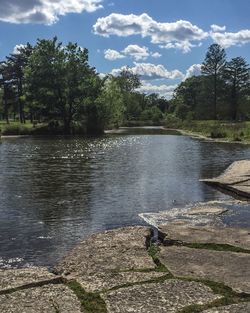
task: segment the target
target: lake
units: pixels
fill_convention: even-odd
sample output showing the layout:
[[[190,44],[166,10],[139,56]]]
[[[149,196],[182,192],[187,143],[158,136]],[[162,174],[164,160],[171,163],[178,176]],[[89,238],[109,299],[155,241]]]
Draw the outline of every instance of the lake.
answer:
[[[155,128],[135,129],[123,129],[119,134],[108,134],[100,138],[33,138],[3,139],[0,147],[0,267],[37,265],[52,266],[74,245],[94,232],[130,225],[145,223],[138,215],[141,213],[161,211],[188,204],[219,199],[229,199],[230,197],[200,182],[199,178],[207,178],[219,175],[232,161],[249,158],[250,154],[250,146],[237,144],[219,143],[182,136]],[[237,225],[250,226],[250,212],[248,206],[238,210]]]

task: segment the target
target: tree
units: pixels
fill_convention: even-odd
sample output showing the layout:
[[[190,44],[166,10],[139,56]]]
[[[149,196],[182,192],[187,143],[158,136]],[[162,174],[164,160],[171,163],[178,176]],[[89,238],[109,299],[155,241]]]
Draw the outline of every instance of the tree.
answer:
[[[209,48],[204,61],[201,68],[202,73],[211,77],[213,81],[213,118],[216,119],[217,117],[217,107],[218,85],[218,80],[221,76],[226,62],[226,55],[225,51],[220,45],[216,44],[212,44]]]
[[[115,77],[111,75],[105,80],[104,85],[100,94],[96,101],[98,110],[99,123],[102,125],[103,129],[111,125],[118,127],[120,126],[123,120],[124,116],[124,105],[120,87],[117,82]]]
[[[27,96],[30,101],[38,106],[42,109],[47,120],[54,119],[60,120],[63,124],[65,134],[71,133],[72,122],[77,119],[81,118],[79,115],[90,112],[85,108],[93,102],[93,96],[96,92],[99,78],[94,69],[89,66],[88,61],[88,50],[80,47],[76,44],[70,43],[66,46],[62,46],[62,43],[58,42],[56,37],[51,40],[38,40],[37,44],[34,48],[33,52],[30,58],[26,69],[25,76],[27,83]]]
[[[9,124],[9,110],[10,104],[15,102],[15,98],[16,98],[14,86],[13,84],[12,73],[11,69],[6,62],[2,62],[0,65],[0,86],[2,90],[2,100],[3,104],[4,118],[6,119],[6,123]]]
[[[116,77],[116,80],[120,88],[122,96],[123,96],[123,101],[125,109],[125,120],[129,120],[134,118],[133,110],[136,114],[136,116],[139,116],[140,112],[140,108],[138,108],[137,96],[136,89],[138,89],[141,85],[141,83],[138,75],[135,74],[128,68],[122,70],[120,74]]]
[[[17,49],[17,52],[13,53],[6,57],[7,61],[5,63],[9,70],[12,81],[12,85],[15,86],[17,94],[17,99],[19,107],[19,118],[21,123],[25,123],[25,117],[23,105],[23,91],[24,69],[28,62],[28,60],[32,53],[33,48],[32,47],[28,42],[25,46],[22,46]]]
[[[231,60],[232,61],[227,62],[224,71],[224,77],[228,86],[230,87],[231,93],[231,117],[234,122],[237,118],[238,109],[239,105],[239,98],[241,94],[241,92],[249,86],[250,75],[249,74],[249,66],[246,62],[244,58],[240,57],[236,57]]]

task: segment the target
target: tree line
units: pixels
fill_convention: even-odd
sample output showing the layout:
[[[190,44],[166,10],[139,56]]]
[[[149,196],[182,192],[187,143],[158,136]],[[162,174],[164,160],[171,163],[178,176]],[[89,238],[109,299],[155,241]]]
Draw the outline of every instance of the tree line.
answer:
[[[75,43],[68,43],[65,47],[56,37],[50,40],[38,39],[34,46],[29,44],[19,47],[16,52],[9,55],[0,64],[0,119],[5,120],[7,124],[11,121],[18,121],[24,125],[28,119],[34,125],[39,124],[46,125],[45,129],[51,133],[63,133],[67,134],[76,133],[102,133],[105,128],[118,127],[129,122],[148,121],[158,124],[167,117],[175,116],[183,120],[187,119],[208,120],[246,120],[250,118],[250,85],[249,64],[240,56],[227,61],[225,50],[216,43],[209,47],[201,67],[201,75],[188,78],[178,85],[171,100],[167,100],[155,93],[147,95],[138,91],[141,84],[140,77],[127,68],[120,72],[119,76],[107,75],[103,77],[97,73],[96,69],[89,65],[88,56],[88,50],[79,46]]]
[[[171,111],[178,117],[182,119],[197,119],[202,120],[206,119],[221,120],[229,120],[233,121],[250,119],[250,76],[249,65],[244,58],[240,57],[233,58],[227,62],[225,50],[219,44],[212,44],[208,49],[203,63],[201,67],[201,75],[191,77],[182,82],[177,88],[171,101]]]
[[[106,127],[119,127],[124,121],[143,120],[152,120],[156,123],[163,118],[169,104],[167,100],[155,94],[147,95],[141,93],[137,90],[141,85],[139,77],[131,72],[128,67],[117,76],[108,75],[102,78],[88,63],[88,50],[79,46],[75,43],[68,43],[65,47],[56,37],[51,40],[38,39],[36,45],[32,46],[28,43],[24,46],[20,46],[15,53],[11,53],[5,60],[0,63],[0,119],[4,119],[8,123],[13,120],[25,124],[28,119],[32,124],[45,123],[51,132],[61,132],[68,134],[75,132],[91,133],[101,133]]]

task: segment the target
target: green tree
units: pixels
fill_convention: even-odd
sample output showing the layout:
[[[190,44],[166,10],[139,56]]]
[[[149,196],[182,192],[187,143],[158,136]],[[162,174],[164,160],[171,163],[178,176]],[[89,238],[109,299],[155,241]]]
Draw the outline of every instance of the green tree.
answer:
[[[104,85],[100,94],[96,101],[98,110],[99,123],[101,124],[104,130],[105,127],[112,126],[119,127],[123,121],[124,117],[124,113],[125,107],[124,108],[123,98],[119,84],[117,82],[116,78],[110,75],[105,80]]]
[[[136,116],[138,117],[140,113],[140,109],[138,106],[138,99],[136,91],[141,85],[141,83],[138,75],[135,74],[128,68],[122,70],[120,74],[116,77],[116,80],[120,88],[122,96],[123,96],[123,101],[125,109],[125,119],[128,120],[134,119]]]
[[[232,61],[227,62],[224,71],[224,77],[228,86],[230,87],[231,93],[230,95],[231,99],[231,119],[235,121],[237,119],[237,115],[239,107],[239,99],[242,92],[242,91],[246,90],[247,87],[249,87],[250,78],[249,71],[249,66],[243,57],[237,57],[230,60]]]
[[[15,53],[13,53],[6,57],[7,61],[5,63],[8,68],[11,77],[12,85],[16,90],[17,95],[17,99],[19,110],[19,119],[21,123],[25,123],[25,121],[24,106],[22,97],[23,97],[24,74],[24,69],[28,62],[30,56],[31,56],[33,48],[32,47],[28,42],[25,46],[20,46]]]
[[[66,46],[62,46],[62,43],[58,42],[56,37],[52,40],[38,40],[37,44],[34,48],[33,52],[30,58],[26,69],[25,76],[27,83],[27,97],[32,103],[36,103],[36,107],[39,106],[46,116],[47,119],[59,119],[63,124],[65,134],[71,133],[72,124],[76,119],[80,117],[81,113],[88,113],[87,106],[89,106],[96,88],[97,82],[99,78],[94,69],[89,66],[88,61],[88,50],[80,47],[76,44],[70,43]]]
[[[218,86],[218,81],[222,74],[225,66],[226,60],[226,55],[225,51],[220,45],[216,44],[212,44],[209,48],[206,54],[206,56],[201,68],[202,73],[209,76],[213,81],[213,118],[216,119],[217,117],[217,108]]]

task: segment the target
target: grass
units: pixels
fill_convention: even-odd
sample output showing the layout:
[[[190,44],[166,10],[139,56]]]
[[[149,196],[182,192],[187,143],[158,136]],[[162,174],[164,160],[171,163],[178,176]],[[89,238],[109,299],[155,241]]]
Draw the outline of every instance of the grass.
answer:
[[[216,294],[218,294],[222,296],[222,298],[216,300],[208,304],[203,305],[197,304],[191,305],[186,307],[178,312],[179,313],[199,313],[211,308],[217,308],[215,307],[225,306],[233,304],[237,304],[250,301],[250,295],[248,294],[242,293],[238,293],[234,292],[231,288],[221,283],[219,283],[212,281],[200,279],[184,278],[179,277],[178,279],[197,282],[202,283],[210,288]]]
[[[200,121],[196,120],[188,121],[182,121],[176,118],[171,119],[167,119],[165,125],[168,128],[174,128],[189,132],[195,134],[215,139],[222,139],[230,141],[245,142],[250,142],[250,122],[234,123],[226,121],[220,121],[208,120]]]
[[[8,124],[4,121],[0,121],[0,126],[1,134],[4,135],[29,135],[34,131],[32,130],[36,129],[33,125],[33,124],[27,121],[25,124],[21,124],[20,122],[14,121],[10,121],[10,123]]]
[[[206,243],[184,243],[183,246],[196,249],[204,249],[218,251],[225,251],[241,253],[245,253],[249,254],[250,252],[250,250],[234,246],[228,244],[224,244]]]
[[[148,253],[150,257],[151,256],[153,260],[156,265],[156,267],[155,271],[160,272],[164,272],[168,273],[168,274],[170,278],[174,276],[170,273],[170,272],[166,267],[165,265],[161,263],[158,257],[159,247],[155,244],[153,244],[151,243],[148,249]]]
[[[72,290],[79,300],[81,304],[83,313],[107,313],[107,310],[106,305],[104,301],[101,297],[99,293],[89,293],[84,290],[78,282],[74,281],[71,281],[65,284]]]

